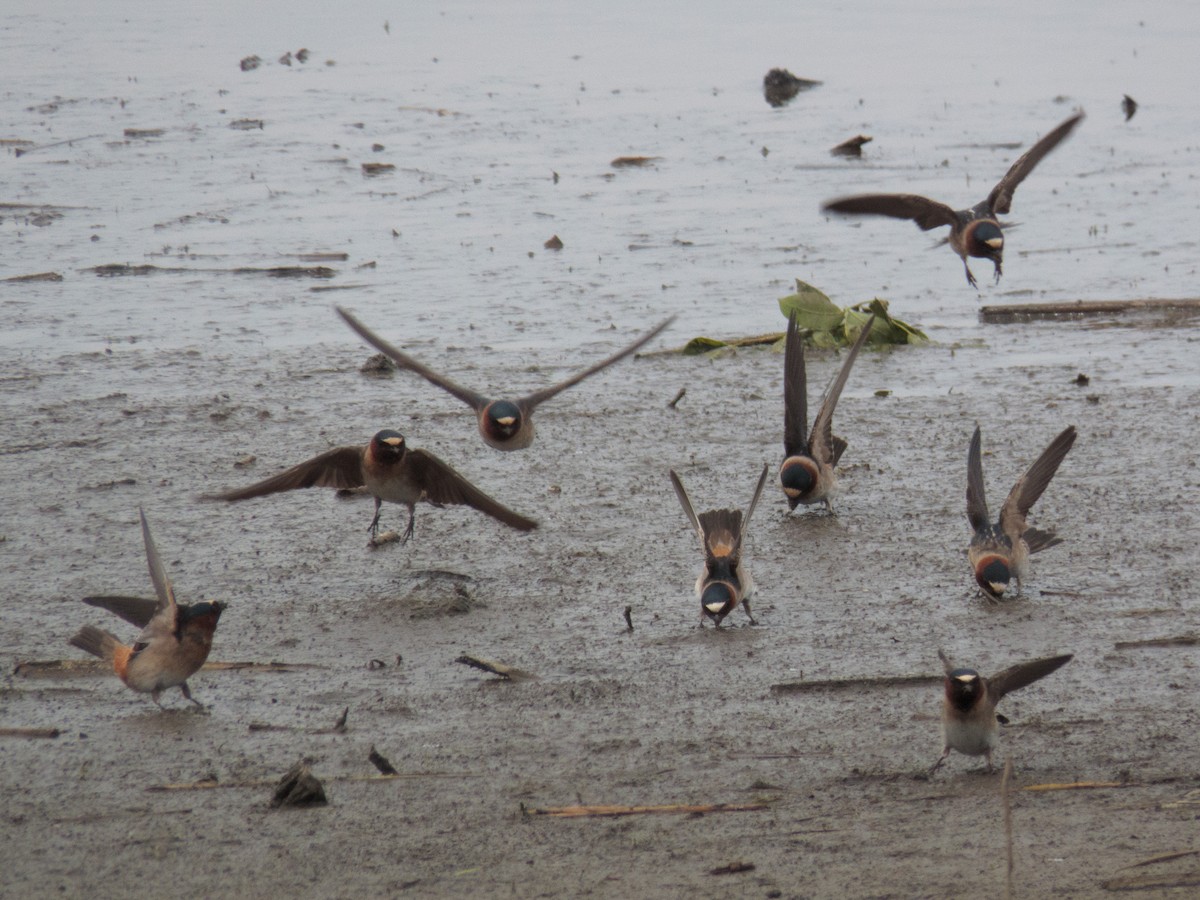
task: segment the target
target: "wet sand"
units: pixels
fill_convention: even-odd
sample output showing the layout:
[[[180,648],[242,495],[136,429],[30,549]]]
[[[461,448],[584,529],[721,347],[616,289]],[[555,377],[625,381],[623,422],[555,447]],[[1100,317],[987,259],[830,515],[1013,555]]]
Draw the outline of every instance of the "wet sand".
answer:
[[[1126,126],[1116,81],[1159,87],[1191,25],[1155,19],[1096,35],[1066,84],[1051,81],[1034,45],[995,81],[987,67],[967,67],[966,85],[889,79],[838,60],[842,36],[806,65],[777,46],[715,53],[719,9],[618,54],[619,9],[574,32],[559,13],[508,19],[452,6],[411,23],[380,15],[316,32],[308,19],[172,31],[166,19],[11,16],[28,79],[7,89],[14,136],[42,145],[98,132],[91,141],[3,157],[16,210],[3,213],[4,277],[56,270],[63,281],[0,285],[4,317],[0,657],[16,661],[78,658],[65,639],[88,621],[132,639],[132,629],[79,602],[88,593],[151,593],[136,518],[142,504],[181,598],[228,600],[212,659],[296,664],[295,671],[202,671],[190,681],[204,713],[170,693],[164,713],[107,674],[9,678],[0,685],[0,728],[58,728],[56,739],[1,737],[3,894],[115,896],[156,877],[172,896],[465,896],[1002,896],[1005,840],[998,776],[957,754],[931,781],[924,774],[939,754],[937,683],[778,693],[781,682],[938,673],[937,648],[987,674],[1023,659],[1071,651],[1069,666],[1004,700],[1000,758],[1013,757],[1013,842],[1017,896],[1096,896],[1121,878],[1161,878],[1148,896],[1186,893],[1196,882],[1195,856],[1126,869],[1159,854],[1196,849],[1196,645],[1135,643],[1196,635],[1196,381],[1191,319],[1176,313],[982,326],[976,310],[985,303],[1193,295],[1195,141],[1172,131],[1191,109],[1177,87],[1154,93]],[[932,344],[862,353],[834,425],[848,441],[836,516],[793,514],[770,484],[748,538],[758,627],[736,610],[722,629],[700,628],[691,589],[701,558],[665,474],[677,468],[699,507],[745,505],[760,467],[782,457],[782,355],[764,347],[709,357],[653,355],[626,362],[546,404],[533,449],[502,455],[482,446],[466,407],[412,375],[371,378],[358,371],[371,353],[330,312],[337,302],[432,366],[477,387],[524,394],[605,356],[672,311],[680,320],[654,347],[783,329],[776,301],[799,276],[845,303],[881,295]],[[314,490],[227,506],[196,502],[199,493],[241,485],[384,427],[396,427],[542,527],[525,536],[470,511],[419,506],[413,543],[367,549],[371,503]],[[972,145],[1036,138],[1079,104],[1090,118],[1017,192],[1004,281],[975,294],[952,254],[906,223],[825,221],[817,202],[847,190],[909,188],[968,203],[983,195],[1017,152]],[[1034,456],[1068,423],[1081,435],[1033,515],[1067,542],[1034,558],[1024,596],[997,605],[978,595],[965,562],[965,450],[976,422],[983,428],[985,477],[993,509]],[[562,819],[529,812],[573,805],[762,804],[746,811]],[[327,808],[271,811],[272,783],[303,756],[326,785]],[[757,81],[777,64],[827,83],[778,111],[763,103]],[[453,662],[463,652],[502,661],[539,677],[509,684]],[[327,264],[333,277],[288,279],[212,270]],[[829,159],[828,148],[863,129],[875,135],[862,162]],[[114,262],[189,270],[102,279],[86,269]],[[814,393],[834,376],[840,357],[812,352],[808,377]],[[613,156],[662,155],[649,169],[611,169]],[[897,18],[857,24],[881,48]],[[404,776],[373,780],[372,745]],[[315,52],[305,67],[274,62],[307,43]],[[1080,781],[1120,785],[1053,792],[1025,788]],[[48,61],[51,45],[80,61],[67,75]],[[832,11],[805,26],[841,36]],[[759,34],[769,23],[737,21],[729,36]],[[928,33],[931,12],[914,10],[904,25]],[[396,163],[392,175],[364,177],[368,162]],[[267,64],[243,74],[236,61],[253,52]],[[167,129],[161,138],[126,138],[132,127]],[[384,506],[384,527],[402,526],[403,509]],[[497,28],[516,36],[479,56]],[[312,252],[345,252],[346,260],[305,262]],[[230,121],[262,117],[262,130],[229,128]],[[348,706],[346,732],[328,730]]]

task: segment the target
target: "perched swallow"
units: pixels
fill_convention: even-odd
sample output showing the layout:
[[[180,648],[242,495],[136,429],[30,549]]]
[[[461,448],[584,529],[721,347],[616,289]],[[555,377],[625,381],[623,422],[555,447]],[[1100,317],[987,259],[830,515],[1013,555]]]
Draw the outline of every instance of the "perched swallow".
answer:
[[[393,430],[384,430],[377,433],[366,447],[349,446],[335,448],[248,487],[206,496],[201,499],[237,501],[300,488],[317,487],[348,489],[363,487],[375,498],[375,514],[368,529],[373,539],[377,535],[382,501],[403,504],[408,508],[409,518],[401,540],[405,543],[413,535],[416,502],[425,501],[436,505],[465,504],[523,532],[535,529],[538,523],[511,510],[481,491],[450,466],[427,451],[409,448],[403,435]]]
[[[514,400],[490,398],[464,387],[433,371],[375,334],[350,313],[339,307],[337,312],[363,339],[392,360],[398,367],[412,371],[471,406],[476,412],[479,430],[484,442],[496,450],[516,450],[528,448],[534,439],[533,413],[537,406],[594,374],[631,355],[659,334],[674,320],[672,316],[619,352],[560,383]]]
[[[1072,132],[1085,115],[1081,112],[1067,119],[1037,142],[1017,160],[985,199],[972,208],[957,211],[942,203],[915,194],[870,194],[851,196],[828,201],[821,207],[824,212],[876,215],[912,220],[924,231],[944,226],[951,227],[948,242],[963,261],[967,279],[971,286],[976,286],[976,280],[967,263],[969,257],[988,259],[994,263],[996,283],[1001,278],[1004,240],[997,216],[1010,212],[1013,192],[1044,157]]]
[[[1054,533],[1029,527],[1025,517],[1049,484],[1077,436],[1074,426],[1069,426],[1058,435],[1014,485],[1001,508],[998,523],[990,522],[985,496],[981,460],[981,434],[978,425],[973,435],[968,454],[967,516],[974,533],[968,548],[968,558],[978,584],[991,597],[999,599],[1007,588],[1011,579],[1015,578],[1019,590],[1028,570],[1028,559],[1031,554],[1063,543]]]
[[[998,734],[998,717],[995,712],[996,706],[1005,695],[1049,675],[1072,659],[1073,655],[1069,654],[1035,660],[1015,665],[990,678],[985,678],[973,669],[957,667],[939,650],[945,673],[941,720],[943,735],[943,752],[930,771],[931,775],[944,763],[952,750],[971,756],[985,755],[989,773],[993,770],[991,755],[996,746]]]
[[[757,623],[751,612],[749,598],[754,590],[753,581],[741,559],[742,545],[749,522],[767,479],[769,467],[765,465],[746,512],[728,509],[706,511],[697,516],[681,481],[674,470],[670,470],[670,478],[686,516],[700,538],[705,564],[696,582],[695,591],[701,602],[701,626],[706,615],[719,627],[722,620],[741,603],[753,625]]]
[[[847,445],[846,441],[832,434],[832,416],[853,364],[874,323],[874,314],[869,318],[852,346],[813,423],[812,432],[808,433],[806,372],[803,342],[794,312],[790,317],[786,337],[784,389],[785,413],[785,457],[778,474],[791,511],[799,504],[824,503],[828,512],[833,513],[831,498],[837,483],[835,468]]]
[[[178,605],[171,583],[154,544],[144,512],[138,509],[151,579],[155,588],[157,600],[130,597],[104,596],[84,598],[84,603],[108,610],[126,621],[143,629],[132,646],[123,644],[111,633],[93,626],[84,626],[68,643],[111,663],[115,672],[126,685],[135,691],[151,693],[154,702],[161,707],[160,695],[163,690],[178,686],[187,700],[201,706],[192,696],[186,680],[201,668],[210,653],[214,632],[225,605],[218,602],[202,602],[189,605]]]

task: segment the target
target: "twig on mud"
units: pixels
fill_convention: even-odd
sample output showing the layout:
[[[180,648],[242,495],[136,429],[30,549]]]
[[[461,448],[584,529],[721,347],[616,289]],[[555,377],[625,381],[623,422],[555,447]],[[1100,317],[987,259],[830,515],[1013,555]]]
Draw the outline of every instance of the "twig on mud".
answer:
[[[1114,648],[1118,650],[1180,646],[1194,646],[1200,644],[1200,636],[1193,634],[1157,638],[1115,642]]]
[[[756,870],[755,864],[739,860],[726,865],[714,868],[709,870],[708,874],[713,876],[735,874]]]
[[[15,156],[19,157],[26,154],[38,151],[66,145],[70,145],[77,142],[102,137],[104,134],[93,134],[85,136],[27,148],[19,148],[14,151]]]
[[[1140,299],[1116,301],[1078,301],[1062,303],[1010,304],[982,306],[979,317],[986,323],[1008,323],[1046,319],[1103,315],[1133,311],[1158,310],[1189,310],[1200,311],[1200,298],[1182,298],[1178,299]]]
[[[677,410],[677,405],[683,398],[686,394],[686,387],[682,387],[671,401],[667,405],[668,409]]]
[[[1014,865],[1011,785],[1013,770],[1012,756],[1008,755],[1006,759],[1001,781],[1001,791],[1006,847],[1006,869],[1005,892],[1006,900],[1012,900],[1013,894],[1013,879]]]
[[[515,681],[537,679],[535,674],[498,662],[463,654],[454,661],[486,672],[497,675],[505,679]]]
[[[0,737],[46,738],[56,738],[62,734],[61,730],[57,728],[17,727],[0,728]]]
[[[1086,781],[1070,783],[1048,783],[1025,786],[1019,790],[1027,792],[1047,792],[1092,789],[1100,789],[1121,788],[1137,786],[1137,782],[1111,782]]]
[[[832,679],[778,683],[770,686],[771,693],[795,693],[819,690],[835,690],[866,687],[915,687],[939,684],[944,680],[942,675],[919,675],[879,676],[840,679]]]
[[[634,631],[634,628],[632,620],[632,606],[628,605],[624,609],[624,618],[627,625],[627,630],[630,632]]]
[[[762,811],[770,807],[765,801],[739,804],[704,804],[700,805],[680,804],[628,806],[624,805],[581,805],[561,807],[535,808],[520,804],[521,814],[532,816],[540,815],[563,818],[588,817],[616,817],[634,815],[661,814],[685,814],[696,815],[720,812]]]
[[[162,267],[150,264],[133,265],[123,264],[106,264],[83,269],[82,272],[90,272],[102,277],[129,276],[143,276],[155,273],[182,274],[212,274],[265,275],[270,277],[287,278],[309,277],[316,278],[332,278],[337,273],[334,269],[323,266],[306,267],[298,266],[215,268],[180,267]]]
[[[1131,864],[1124,868],[1136,868],[1168,861],[1194,855],[1200,855],[1200,849],[1190,849],[1192,850],[1179,851],[1162,854]]]
[[[1101,882],[1101,887],[1109,891],[1127,891],[1200,886],[1200,871],[1172,875],[1117,876]]]
[[[257,779],[241,781],[222,782],[212,779],[205,779],[194,782],[169,783],[145,787],[146,792],[156,792],[196,791],[223,788],[234,789],[253,789],[278,785],[278,779]],[[475,778],[482,777],[478,774],[465,772],[401,772],[396,774],[372,774],[368,775],[354,774],[327,777],[325,781],[336,782],[383,782],[407,780]]]

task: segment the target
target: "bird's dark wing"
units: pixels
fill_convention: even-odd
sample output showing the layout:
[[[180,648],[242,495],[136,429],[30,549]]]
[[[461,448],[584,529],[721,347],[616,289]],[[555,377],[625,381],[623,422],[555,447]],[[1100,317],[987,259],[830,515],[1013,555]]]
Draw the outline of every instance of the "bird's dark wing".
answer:
[[[707,554],[707,548],[704,531],[701,526],[688,495],[681,481],[674,470],[669,470],[669,476],[683,510],[689,522],[699,538],[702,548]]]
[[[162,563],[153,540],[148,523],[143,510],[139,507],[139,514],[149,570],[155,588],[157,599],[157,611],[161,611],[171,608],[177,607],[172,585]]]
[[[988,679],[988,691],[993,701],[997,702],[1008,693],[1030,684],[1050,674],[1074,658],[1072,653],[1017,664]]]
[[[119,596],[93,596],[83,598],[83,602],[91,606],[107,610],[136,627],[143,628],[150,622],[158,608],[157,600],[146,598]]]
[[[923,231],[943,226],[955,226],[958,222],[958,214],[949,206],[919,195],[905,194],[866,194],[840,198],[828,201],[822,205],[822,211],[860,215],[878,215],[914,221]]]
[[[237,501],[295,489],[314,487],[328,487],[338,489],[349,489],[364,486],[362,463],[364,448],[349,446],[336,448],[296,465],[274,476],[246,487],[221,493],[204,495],[201,499],[214,500]]]
[[[1030,555],[1056,546],[1063,543],[1063,539],[1058,537],[1055,533],[1031,527],[1027,527],[1024,532],[1023,537],[1028,547]]]
[[[952,660],[939,647],[938,654],[939,658],[943,665],[944,671],[947,676],[957,669]]]
[[[762,493],[767,480],[769,468],[765,463],[754,493],[742,519],[741,528],[742,530],[739,536],[739,544],[747,529],[752,515]]]
[[[530,394],[517,401],[519,406],[530,412],[540,404],[582,381],[586,378],[616,363],[635,352],[659,334],[673,322],[675,317],[671,316],[632,343],[611,356],[557,384]]]
[[[849,351],[838,375],[830,387],[819,411],[814,419],[812,432],[809,440],[809,444],[813,458],[820,462],[834,465],[834,445],[832,431],[832,419],[835,408],[849,376],[850,371],[859,352],[869,336],[875,319],[873,314],[863,326],[858,337]]]
[[[427,451],[409,449],[405,456],[404,464],[409,470],[412,481],[423,487],[423,499],[437,505],[466,505],[486,514],[511,527],[523,531],[529,531],[538,527],[538,522],[521,515],[503,505],[475,486],[449,465]]]
[[[990,525],[983,478],[981,458],[981,432],[978,425],[974,432],[969,448],[966,499],[968,520],[974,532],[978,532]]]
[[[376,334],[345,309],[336,306],[337,312],[349,326],[367,342],[388,357],[400,368],[412,371],[474,408],[478,412],[488,405],[489,399],[483,395],[462,386],[427,367],[412,357],[398,349]]]
[[[808,453],[808,433],[806,373],[803,340],[800,335],[794,311],[789,317],[785,346],[784,396],[785,404],[785,430],[784,437],[786,457]]]
[[[1040,161],[1068,136],[1084,117],[1084,113],[1080,112],[1067,119],[1039,140],[1014,163],[988,196],[987,203],[994,215],[1005,214],[1010,211],[1013,193],[1019,184],[1030,174]]]
[[[1054,440],[1014,485],[1000,510],[1000,523],[1002,531],[1014,541],[1020,538],[1026,529],[1025,519],[1029,511],[1047,487],[1076,438],[1075,426],[1068,426]]]

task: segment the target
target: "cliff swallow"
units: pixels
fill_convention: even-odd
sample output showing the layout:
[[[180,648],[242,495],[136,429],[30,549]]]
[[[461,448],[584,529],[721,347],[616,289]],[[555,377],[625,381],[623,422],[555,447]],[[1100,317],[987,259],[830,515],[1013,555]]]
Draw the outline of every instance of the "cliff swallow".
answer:
[[[751,612],[749,598],[754,590],[753,581],[741,558],[742,544],[751,517],[767,479],[769,467],[765,465],[746,512],[728,509],[706,511],[697,516],[682,483],[674,470],[669,471],[671,481],[688,520],[699,536],[705,557],[704,566],[696,582],[695,591],[701,602],[701,626],[706,615],[719,627],[723,619],[741,603],[753,625],[757,623]]]
[[[1073,658],[1072,653],[1017,664],[990,678],[985,678],[973,669],[957,667],[939,650],[945,673],[941,718],[943,735],[943,752],[930,771],[931,775],[944,763],[952,750],[971,756],[985,755],[989,773],[993,770],[991,755],[996,746],[998,734],[998,718],[995,707],[1006,694],[1037,681],[1061,667]]]
[[[189,605],[178,604],[171,583],[154,544],[144,512],[138,509],[150,574],[158,600],[129,597],[103,596],[84,598],[84,603],[108,610],[126,621],[143,629],[132,645],[125,645],[109,632],[93,626],[85,626],[69,640],[70,644],[111,663],[117,676],[132,690],[151,694],[153,701],[161,707],[160,695],[163,690],[178,686],[186,699],[202,707],[192,696],[186,679],[200,669],[209,655],[215,629],[225,605],[218,602],[202,602]]]
[[[950,226],[949,244],[962,259],[969,284],[976,287],[976,280],[967,263],[969,257],[988,259],[994,263],[995,282],[999,282],[1001,276],[1004,239],[997,216],[1010,212],[1013,192],[1044,157],[1066,138],[1085,116],[1081,111],[1067,119],[1037,142],[1017,160],[984,200],[973,207],[957,211],[942,203],[915,194],[870,194],[851,196],[828,201],[822,205],[822,211],[858,215],[865,214],[912,220],[924,231],[944,226]]]
[[[374,539],[378,531],[381,503],[385,501],[405,505],[410,515],[401,542],[406,542],[413,534],[416,502],[425,501],[435,505],[466,504],[513,528],[524,531],[535,529],[538,523],[511,510],[481,491],[450,466],[429,452],[408,447],[405,437],[394,430],[384,430],[377,433],[366,447],[349,446],[335,448],[290,468],[279,474],[244,488],[206,496],[201,499],[237,501],[300,488],[325,487],[348,489],[363,487],[375,498],[375,513],[368,530]]]
[[[779,472],[780,481],[791,511],[799,504],[824,503],[828,513],[833,513],[831,498],[837,483],[835,468],[847,445],[846,441],[832,434],[832,416],[853,364],[874,323],[874,314],[869,318],[848,353],[838,375],[832,384],[814,421],[812,431],[808,433],[806,372],[803,342],[794,312],[790,317],[786,337],[784,390],[785,410],[785,457]]]
[[[991,523],[985,497],[981,459],[981,434],[978,425],[974,432],[968,453],[967,516],[974,533],[968,548],[968,558],[978,584],[991,597],[1000,599],[1013,577],[1017,580],[1018,592],[1028,571],[1028,557],[1032,554],[1063,542],[1054,533],[1029,527],[1026,522],[1027,514],[1047,487],[1076,438],[1074,425],[1062,431],[1014,485],[1001,508],[998,523]]]
[[[661,332],[674,320],[672,316],[623,349],[589,368],[560,383],[514,400],[490,398],[462,386],[430,369],[378,336],[347,311],[339,307],[337,312],[365,341],[387,356],[400,368],[412,371],[471,406],[476,412],[479,430],[484,442],[496,450],[520,450],[530,446],[534,437],[533,412],[540,404],[637,351]]]

